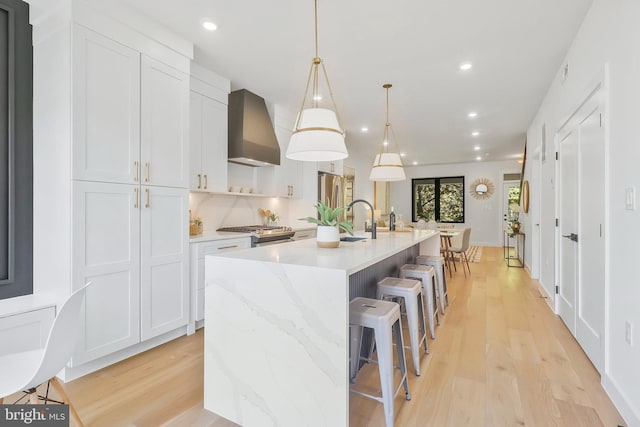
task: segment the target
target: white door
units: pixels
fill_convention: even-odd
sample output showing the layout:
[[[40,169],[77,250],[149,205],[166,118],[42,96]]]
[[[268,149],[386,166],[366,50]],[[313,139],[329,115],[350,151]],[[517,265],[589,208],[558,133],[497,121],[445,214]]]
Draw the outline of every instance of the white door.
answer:
[[[171,67],[146,56],[142,55],[141,73],[141,171],[143,184],[184,188],[188,188],[189,184],[189,79],[187,75]]]
[[[139,186],[132,185],[73,181],[73,205],[72,266],[73,276],[72,291],[77,290],[91,280],[92,285],[87,291],[80,325],[79,344],[72,358],[72,366],[76,366],[138,343],[140,339],[140,256],[139,237],[140,233]]]
[[[202,96],[202,149],[201,153],[202,159],[202,186],[204,191],[215,192],[227,192],[227,164],[228,152],[227,129],[228,125],[227,112],[227,105],[207,97]]]
[[[559,220],[559,273],[558,306],[558,313],[574,336],[575,334],[575,327],[577,279],[578,246],[577,241],[578,229],[577,214],[578,190],[577,186],[578,170],[578,130],[572,130],[560,140],[559,149],[559,192],[558,196]]]
[[[558,309],[559,313],[596,368],[601,372],[604,365],[603,337],[604,327],[605,240],[604,235],[605,207],[605,170],[604,166],[605,150],[605,137],[603,125],[603,90],[599,84],[563,127],[562,132],[566,134],[561,141],[559,155],[559,197],[560,219],[559,297]]]
[[[602,122],[602,106],[590,103],[585,106],[583,119],[580,123],[579,166],[579,186],[580,190],[579,207],[580,211],[579,236],[579,257],[578,304],[576,328],[576,338],[598,370],[602,371],[604,356],[602,334],[604,330],[604,309],[605,295],[604,288],[605,276],[604,207],[605,203],[604,192],[605,185],[604,162],[605,153],[604,146],[605,137]]]
[[[513,210],[513,204],[518,205],[518,200],[520,189],[520,181],[503,181],[503,228],[507,228],[511,225],[512,221],[519,219],[519,211]]]
[[[140,138],[140,55],[136,51],[76,24],[73,33],[73,179],[121,183],[135,183],[139,175]]]
[[[182,189],[142,186],[141,215],[141,339],[146,340],[187,324],[189,319],[189,277],[188,226],[189,194],[187,189]]]

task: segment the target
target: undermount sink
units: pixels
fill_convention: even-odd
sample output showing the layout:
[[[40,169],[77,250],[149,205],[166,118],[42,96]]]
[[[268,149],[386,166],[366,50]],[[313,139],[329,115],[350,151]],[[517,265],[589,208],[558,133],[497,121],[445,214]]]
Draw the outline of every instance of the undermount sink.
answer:
[[[367,237],[348,236],[345,236],[340,238],[340,241],[345,242],[354,242],[367,239]]]

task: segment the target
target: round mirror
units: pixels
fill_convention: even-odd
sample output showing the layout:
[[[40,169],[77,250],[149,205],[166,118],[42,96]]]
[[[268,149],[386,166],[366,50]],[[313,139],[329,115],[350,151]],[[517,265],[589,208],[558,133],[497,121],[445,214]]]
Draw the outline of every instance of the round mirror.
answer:
[[[527,179],[523,183],[521,198],[522,200],[523,211],[528,214],[529,208],[529,183]]]
[[[479,178],[473,181],[469,189],[471,196],[479,200],[487,199],[491,197],[495,189],[494,185],[489,179],[485,178]]]

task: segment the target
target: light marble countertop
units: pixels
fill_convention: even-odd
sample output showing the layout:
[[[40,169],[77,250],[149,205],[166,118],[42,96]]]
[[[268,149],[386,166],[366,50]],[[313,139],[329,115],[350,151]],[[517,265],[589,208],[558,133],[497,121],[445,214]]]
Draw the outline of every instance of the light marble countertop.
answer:
[[[367,236],[367,239],[354,242],[341,242],[338,248],[330,249],[317,247],[315,239],[308,239],[292,242],[218,254],[214,256],[220,257],[255,261],[343,270],[350,274],[361,270],[407,248],[411,247],[437,235],[439,231],[429,230],[416,230],[412,232],[397,232],[379,233],[376,239],[370,239],[370,233],[361,233],[360,236]]]
[[[202,234],[191,236],[189,240],[190,243],[196,243],[210,241],[229,239],[234,238],[249,237],[253,234],[249,233],[227,232],[210,231],[212,232],[206,232]]]

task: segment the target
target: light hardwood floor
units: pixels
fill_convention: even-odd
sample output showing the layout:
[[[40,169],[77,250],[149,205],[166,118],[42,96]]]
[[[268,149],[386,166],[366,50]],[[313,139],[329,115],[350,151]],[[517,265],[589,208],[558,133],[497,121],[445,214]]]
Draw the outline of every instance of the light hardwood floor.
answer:
[[[552,313],[537,289],[538,283],[530,279],[524,270],[505,267],[501,248],[483,248],[482,263],[471,263],[471,276],[465,279],[460,268],[449,283],[450,306],[436,331],[437,340],[429,341],[430,354],[421,358],[422,377],[415,378],[410,360],[408,364],[412,401],[406,401],[402,392],[396,400],[396,426],[559,426],[616,426],[625,424],[600,385],[600,377],[560,319]],[[72,382],[64,385],[86,426],[231,426],[236,425],[203,410],[203,334],[201,330],[194,335],[182,338]],[[385,426],[381,404],[352,395],[350,417],[352,426]],[[362,369],[357,380],[358,386],[379,387],[375,364]],[[311,425],[312,420],[301,420],[301,425]]]

